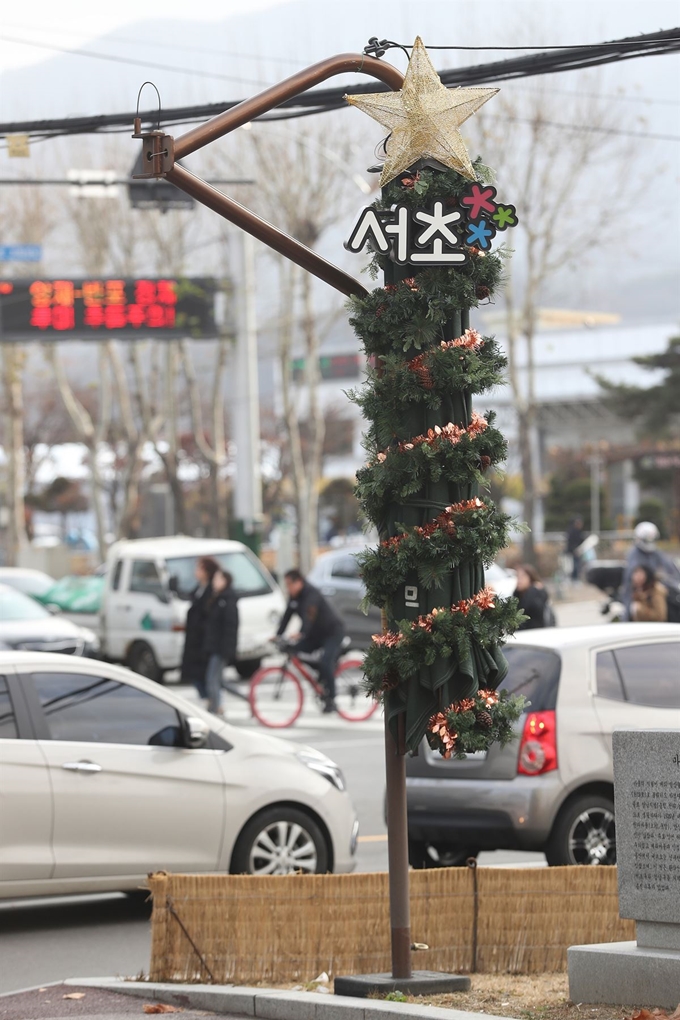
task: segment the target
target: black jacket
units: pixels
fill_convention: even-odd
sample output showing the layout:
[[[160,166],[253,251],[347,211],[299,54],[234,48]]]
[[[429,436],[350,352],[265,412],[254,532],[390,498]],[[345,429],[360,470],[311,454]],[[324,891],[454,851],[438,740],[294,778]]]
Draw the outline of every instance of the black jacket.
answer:
[[[181,669],[181,677],[183,683],[203,683],[207,662],[205,647],[205,636],[206,614],[211,594],[210,585],[200,593],[197,588],[187,615],[185,641]]]
[[[236,659],[239,618],[236,594],[228,588],[216,596],[212,596],[207,607],[205,633],[205,646],[206,658],[215,655],[220,656],[227,664],[234,663]]]
[[[529,619],[520,624],[519,630],[542,628],[547,625],[547,619],[546,608],[548,604],[548,592],[543,588],[533,585],[521,592],[516,590],[514,594],[520,608]]]
[[[295,599],[290,599],[277,633],[281,635],[285,630],[292,616],[297,615],[302,621],[301,636],[295,647],[301,651],[310,651],[320,648],[329,637],[345,635],[345,627],[343,621],[317,589],[306,580],[300,593]]]

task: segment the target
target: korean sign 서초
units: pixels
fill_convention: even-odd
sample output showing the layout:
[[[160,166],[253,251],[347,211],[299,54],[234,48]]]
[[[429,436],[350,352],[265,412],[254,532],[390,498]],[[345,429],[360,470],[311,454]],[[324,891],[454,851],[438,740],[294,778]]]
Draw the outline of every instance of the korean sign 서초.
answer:
[[[464,263],[469,259],[468,249],[472,246],[483,252],[489,250],[496,233],[517,225],[516,207],[496,202],[496,188],[473,183],[456,199],[434,201],[429,208],[415,209],[401,203],[387,210],[376,210],[373,206],[363,209],[345,246],[349,251],[358,252],[367,244],[383,255],[390,253],[393,260],[399,264],[456,266]]]

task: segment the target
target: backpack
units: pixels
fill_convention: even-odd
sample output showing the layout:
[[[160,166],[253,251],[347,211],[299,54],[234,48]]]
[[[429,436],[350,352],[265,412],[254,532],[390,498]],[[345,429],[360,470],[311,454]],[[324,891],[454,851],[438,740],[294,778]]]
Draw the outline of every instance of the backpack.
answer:
[[[677,583],[667,584],[667,621],[673,623],[680,623],[680,587]]]

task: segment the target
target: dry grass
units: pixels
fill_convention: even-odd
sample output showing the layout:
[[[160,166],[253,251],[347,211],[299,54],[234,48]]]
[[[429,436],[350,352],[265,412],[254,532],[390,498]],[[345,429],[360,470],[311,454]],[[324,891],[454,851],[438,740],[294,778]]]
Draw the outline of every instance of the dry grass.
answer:
[[[582,1004],[571,1004],[568,992],[568,979],[566,974],[510,975],[476,974],[472,976],[472,988],[471,992],[410,998],[413,1003],[433,1005],[464,1010],[479,1011],[504,1017],[513,1017],[522,1020],[623,1020],[631,1017],[635,1010],[631,1007]],[[638,1005],[652,1009],[655,1004],[643,1003]]]

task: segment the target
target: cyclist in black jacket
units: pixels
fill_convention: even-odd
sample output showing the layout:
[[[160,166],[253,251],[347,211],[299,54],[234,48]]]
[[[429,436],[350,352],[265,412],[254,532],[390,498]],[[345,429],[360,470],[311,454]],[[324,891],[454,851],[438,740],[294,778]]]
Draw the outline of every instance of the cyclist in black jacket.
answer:
[[[292,646],[293,651],[312,652],[322,648],[323,652],[318,668],[320,681],[325,693],[324,713],[336,712],[335,699],[335,671],[345,633],[344,623],[325,599],[319,590],[309,583],[296,568],[286,572],[284,578],[289,597],[289,602],[276,634],[283,634],[292,616],[297,614],[302,624],[301,631]]]

